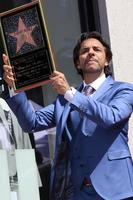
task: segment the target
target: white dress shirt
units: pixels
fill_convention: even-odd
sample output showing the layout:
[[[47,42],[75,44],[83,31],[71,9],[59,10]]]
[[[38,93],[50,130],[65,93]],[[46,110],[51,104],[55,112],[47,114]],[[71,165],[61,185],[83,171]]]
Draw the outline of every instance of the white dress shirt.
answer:
[[[86,84],[84,80],[83,83],[83,88],[88,85],[89,85],[93,88],[94,88],[95,91],[97,90],[105,80],[106,78],[105,74],[103,74],[103,75],[96,79],[96,80],[89,84]],[[68,90],[67,90],[64,96],[65,99],[70,102],[72,101],[77,90],[73,87],[72,87]],[[95,92],[93,94],[90,95],[92,96]]]

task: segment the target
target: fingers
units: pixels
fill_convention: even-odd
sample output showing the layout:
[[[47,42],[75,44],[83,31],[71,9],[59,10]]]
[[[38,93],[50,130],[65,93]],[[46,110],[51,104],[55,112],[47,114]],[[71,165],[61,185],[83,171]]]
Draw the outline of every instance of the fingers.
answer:
[[[2,57],[3,55],[3,60],[4,64],[9,65],[9,60],[7,55],[3,54]]]
[[[6,82],[9,86],[9,87],[13,87],[14,82],[14,78],[12,70],[12,68],[9,64],[9,60],[7,56],[4,54],[3,55],[3,61],[4,63],[3,68],[4,72],[3,77]]]
[[[4,72],[3,77],[6,82],[7,83],[9,87],[13,87],[14,81],[14,79],[12,71],[8,66],[4,65],[3,68],[4,68]]]
[[[63,94],[64,96],[65,93],[70,87],[66,79],[64,74],[60,72],[56,71],[54,71],[50,78],[51,79],[51,83],[54,90],[56,90],[59,94]]]
[[[64,74],[60,72],[56,71],[54,71],[50,78],[51,79],[51,83],[54,88],[55,88],[59,85],[64,84],[62,83],[66,82],[66,80]]]
[[[63,78],[64,74],[58,71],[54,71],[51,76],[50,78],[51,80],[55,80],[59,78]]]
[[[61,79],[65,81],[66,81],[65,75],[62,73],[58,71],[54,71],[51,76],[50,78],[53,82],[59,79]]]

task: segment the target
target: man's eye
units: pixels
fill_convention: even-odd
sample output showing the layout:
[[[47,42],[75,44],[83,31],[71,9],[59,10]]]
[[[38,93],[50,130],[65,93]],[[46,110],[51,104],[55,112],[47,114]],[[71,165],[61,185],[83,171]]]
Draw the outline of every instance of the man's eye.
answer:
[[[83,49],[80,51],[80,55],[84,54],[84,53],[88,52],[88,49]]]
[[[100,48],[94,47],[94,51],[102,51]]]

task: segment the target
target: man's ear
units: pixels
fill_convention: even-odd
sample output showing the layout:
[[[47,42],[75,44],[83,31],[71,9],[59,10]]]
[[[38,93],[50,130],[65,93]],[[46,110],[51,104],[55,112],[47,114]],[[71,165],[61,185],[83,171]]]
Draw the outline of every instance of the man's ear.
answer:
[[[80,69],[79,61],[77,61],[76,65],[77,69]]]
[[[80,67],[81,66],[77,65],[77,69],[80,69]]]
[[[107,62],[105,62],[105,66],[108,66],[110,64]]]

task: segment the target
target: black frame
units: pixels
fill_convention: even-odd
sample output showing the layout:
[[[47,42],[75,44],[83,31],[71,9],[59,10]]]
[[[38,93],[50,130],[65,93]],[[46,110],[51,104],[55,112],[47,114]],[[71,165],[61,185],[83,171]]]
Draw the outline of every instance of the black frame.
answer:
[[[15,92],[18,92],[31,89],[42,85],[49,82],[49,77],[55,68],[55,61],[53,53],[51,46],[47,28],[45,20],[42,11],[40,1],[33,2],[1,14],[1,30],[3,38],[5,50],[9,58],[10,63],[13,67],[13,70],[15,78],[14,88]],[[29,33],[31,27],[34,27],[35,31],[34,30],[34,35],[37,41],[33,43],[24,42],[18,50],[18,44],[21,40],[20,36],[25,34],[28,29]],[[20,22],[24,24],[23,20],[25,20],[25,25],[27,21],[30,23],[36,19],[36,23],[27,27],[25,26],[26,32],[20,30],[9,32],[11,30],[16,30],[16,26],[18,28]],[[30,34],[31,39],[33,37],[33,33],[32,36]],[[15,47],[17,49],[14,49],[14,45]]]

